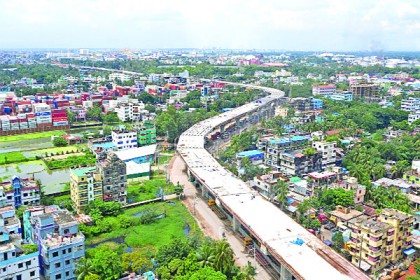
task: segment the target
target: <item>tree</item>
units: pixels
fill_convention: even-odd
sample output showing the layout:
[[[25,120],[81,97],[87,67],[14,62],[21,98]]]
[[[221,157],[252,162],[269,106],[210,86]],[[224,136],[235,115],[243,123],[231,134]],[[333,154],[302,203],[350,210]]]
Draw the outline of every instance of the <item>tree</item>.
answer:
[[[146,104],[154,104],[156,101],[156,97],[155,97],[152,95],[148,93],[144,93],[140,94],[138,98],[139,100],[140,101]]]
[[[85,280],[87,276],[93,273],[93,270],[92,261],[89,259],[82,257],[76,264],[76,268],[75,273],[77,276],[77,280]]]
[[[201,269],[195,272],[190,276],[189,280],[227,280],[227,276],[222,273],[223,272],[217,271],[211,267],[204,267],[206,268],[201,268]]]
[[[214,266],[215,270],[219,271],[225,274],[229,272],[231,269],[234,263],[234,253],[228,242],[225,240],[219,240],[221,241],[216,241],[214,242],[215,262]]]
[[[98,275],[103,279],[111,280],[115,279],[119,279],[119,278],[123,272],[123,268],[120,256],[119,257],[118,253],[111,248],[107,246],[98,246],[93,253],[91,259],[93,272]]]
[[[53,141],[53,145],[56,147],[64,147],[68,145],[67,140],[62,137],[55,137]]]
[[[102,111],[102,107],[101,107],[97,105],[93,105],[93,107],[89,108],[88,107],[87,114],[87,119],[95,121],[102,121],[102,115],[103,115]]]
[[[344,246],[344,242],[342,233],[338,231],[332,236],[333,248],[337,251],[339,252]]]
[[[66,111],[67,117],[67,121],[68,119],[69,124],[73,124],[76,120],[76,118],[77,114],[67,109]]]
[[[249,264],[248,265],[241,267],[241,269],[237,276],[233,278],[236,280],[254,280],[257,273],[256,270],[256,268]]]
[[[114,124],[119,123],[120,120],[119,119],[117,113],[113,112],[111,112],[103,116],[103,122],[108,125],[110,124]]]
[[[142,253],[138,252],[133,252],[129,253],[126,253],[122,254],[122,264],[124,271],[128,271],[133,272],[140,274],[150,270],[153,269],[153,265],[150,260],[150,259],[146,258]]]
[[[171,260],[176,258],[181,259],[187,257],[189,253],[191,250],[190,244],[186,240],[178,239],[173,239],[172,242],[166,245],[161,246],[158,250],[158,251],[156,255],[156,260],[160,266],[164,266],[168,264]]]
[[[277,200],[280,204],[281,209],[284,209],[284,204],[287,203],[287,199],[289,194],[289,188],[288,184],[284,181],[283,180],[279,180],[275,186],[274,184],[274,191]]]
[[[202,246],[198,252],[196,258],[199,265],[201,268],[209,266],[211,267],[214,265],[215,261],[215,259],[214,248],[213,248],[206,244],[207,245]]]
[[[38,245],[36,244],[23,244],[22,247],[25,254],[30,254],[38,251]]]

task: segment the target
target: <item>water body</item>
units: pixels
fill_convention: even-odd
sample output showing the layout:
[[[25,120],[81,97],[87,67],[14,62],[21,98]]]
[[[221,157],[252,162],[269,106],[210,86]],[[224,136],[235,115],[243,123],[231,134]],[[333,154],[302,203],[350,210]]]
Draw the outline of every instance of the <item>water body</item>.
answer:
[[[53,170],[49,170],[41,160],[25,163],[5,165],[0,166],[0,173],[2,178],[10,179],[13,176],[18,175],[24,178],[30,177],[34,177],[34,179],[40,179],[44,187],[43,191],[47,194],[55,193],[63,191],[65,187],[65,183],[69,182],[70,176],[70,169]]]

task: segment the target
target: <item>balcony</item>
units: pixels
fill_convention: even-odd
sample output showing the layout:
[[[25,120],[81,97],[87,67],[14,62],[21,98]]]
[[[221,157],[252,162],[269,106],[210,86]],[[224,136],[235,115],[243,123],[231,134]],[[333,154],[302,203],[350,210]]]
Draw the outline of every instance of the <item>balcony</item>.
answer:
[[[393,252],[391,249],[390,251],[386,251],[385,256],[391,256]]]
[[[377,242],[381,240],[381,238],[380,237],[376,237],[372,236],[368,239],[375,242]]]
[[[369,249],[374,252],[380,251],[380,248],[371,246],[369,246]]]
[[[392,231],[388,231],[387,234],[388,238],[390,236],[393,236],[395,232],[393,229]]]

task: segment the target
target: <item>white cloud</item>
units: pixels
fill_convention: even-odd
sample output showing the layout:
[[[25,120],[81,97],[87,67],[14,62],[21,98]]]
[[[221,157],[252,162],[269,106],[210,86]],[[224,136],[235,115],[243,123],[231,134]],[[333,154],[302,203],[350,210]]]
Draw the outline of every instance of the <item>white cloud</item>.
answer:
[[[420,37],[420,1],[377,0],[291,0],[215,0],[206,2],[187,0],[172,1],[168,0],[142,1],[136,0],[12,0],[0,0],[0,32],[2,36],[0,48],[15,47],[122,47],[142,48],[163,47],[210,47],[312,50],[369,50],[374,42],[389,50],[420,50],[419,40],[413,40]]]

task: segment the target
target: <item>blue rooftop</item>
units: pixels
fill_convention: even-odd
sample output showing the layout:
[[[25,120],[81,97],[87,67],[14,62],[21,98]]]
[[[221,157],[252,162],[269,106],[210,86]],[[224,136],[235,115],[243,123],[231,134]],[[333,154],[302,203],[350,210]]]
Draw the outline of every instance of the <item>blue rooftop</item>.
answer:
[[[278,144],[291,142],[300,141],[305,141],[309,140],[309,138],[302,136],[294,136],[290,138],[279,138],[271,139],[269,140],[270,144]]]
[[[93,144],[94,149],[95,148],[100,148],[107,149],[114,148],[115,146],[115,144],[111,142],[103,142],[105,143],[101,143]]]
[[[237,156],[242,157],[247,157],[259,155],[263,154],[263,152],[259,150],[252,150],[248,151],[244,151],[237,154]]]

